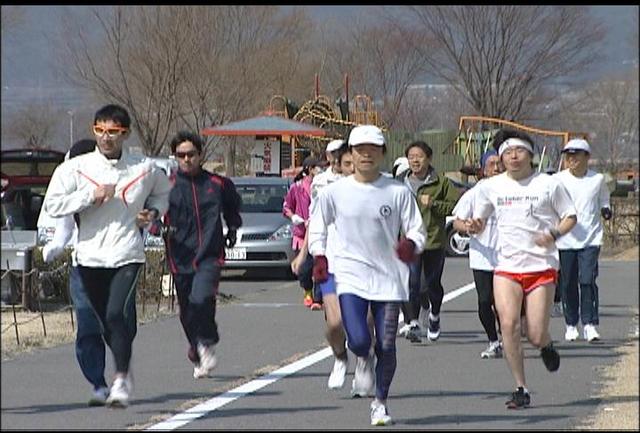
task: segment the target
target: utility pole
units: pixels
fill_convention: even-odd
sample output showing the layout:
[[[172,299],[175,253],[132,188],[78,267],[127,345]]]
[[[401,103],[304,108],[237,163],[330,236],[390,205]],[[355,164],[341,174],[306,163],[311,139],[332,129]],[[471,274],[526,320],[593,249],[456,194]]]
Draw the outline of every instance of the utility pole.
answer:
[[[70,118],[69,129],[70,143],[69,148],[71,148],[72,147],[74,142],[73,137],[73,118],[74,114],[73,110],[68,110],[67,113],[69,114]]]

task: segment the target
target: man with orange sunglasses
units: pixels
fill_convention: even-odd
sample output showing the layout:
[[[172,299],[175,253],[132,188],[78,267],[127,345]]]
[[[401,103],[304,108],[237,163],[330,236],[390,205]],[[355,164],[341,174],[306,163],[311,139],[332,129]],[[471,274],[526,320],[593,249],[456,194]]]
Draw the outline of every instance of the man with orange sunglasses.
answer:
[[[133,387],[130,369],[131,349],[137,329],[135,306],[137,277],[145,259],[143,239],[139,228],[150,224],[167,210],[171,185],[165,173],[152,160],[141,155],[130,154],[122,145],[129,136],[131,120],[126,109],[117,105],[106,105],[97,111],[94,118],[93,130],[97,143],[95,150],[64,162],[58,166],[52,176],[44,203],[44,210],[54,218],[77,214],[78,235],[73,257],[91,304],[102,323],[103,337],[113,353],[115,364],[115,377],[105,404],[114,407],[127,407]]]

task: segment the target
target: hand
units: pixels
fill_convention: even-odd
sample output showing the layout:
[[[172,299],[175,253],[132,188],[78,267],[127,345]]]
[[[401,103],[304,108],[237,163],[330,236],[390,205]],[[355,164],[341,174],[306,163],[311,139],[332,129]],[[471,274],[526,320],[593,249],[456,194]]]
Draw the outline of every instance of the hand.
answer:
[[[471,218],[464,221],[467,229],[467,233],[470,234],[476,234],[480,233],[484,230],[485,226],[485,222],[484,220],[480,218],[476,218],[476,219]]]
[[[602,209],[601,207],[601,213],[602,217],[606,220],[610,220],[612,217],[612,213],[611,209],[607,207],[603,207]]]
[[[151,235],[156,236],[161,236],[164,234],[165,230],[163,223],[158,219],[155,219],[150,223],[148,227],[148,231]]]
[[[405,263],[410,263],[414,262],[416,258],[415,249],[415,243],[411,239],[403,238],[396,244],[396,252],[401,261]]]
[[[115,195],[115,190],[116,184],[100,184],[94,191],[94,204],[99,206],[107,201]]]
[[[296,214],[294,214],[291,216],[291,220],[294,225],[298,225],[306,223],[305,222],[305,220],[303,218]]]
[[[431,196],[429,195],[420,195],[420,201],[426,208],[430,207],[432,203]]]
[[[225,239],[225,246],[228,248],[233,248],[235,245],[237,241],[237,233],[236,229],[231,229],[230,227],[227,232]]]
[[[313,269],[312,274],[314,282],[321,283],[327,281],[328,277],[328,262],[326,256],[322,255],[314,256],[313,265]]]
[[[534,240],[535,244],[541,247],[549,247],[555,243],[555,240],[551,233],[547,231],[543,232],[534,236]]]
[[[157,217],[157,211],[153,210],[143,209],[136,216],[136,224],[138,228],[145,228],[154,221]]]

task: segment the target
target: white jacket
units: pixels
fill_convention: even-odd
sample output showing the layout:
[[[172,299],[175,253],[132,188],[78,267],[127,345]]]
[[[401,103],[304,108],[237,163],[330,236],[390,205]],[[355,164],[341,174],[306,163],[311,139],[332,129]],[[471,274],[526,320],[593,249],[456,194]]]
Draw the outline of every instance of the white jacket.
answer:
[[[117,160],[109,160],[98,150],[75,157],[59,165],[54,172],[48,187],[43,206],[46,212],[54,218],[79,213],[80,221],[76,246],[74,252],[75,262],[79,265],[91,267],[117,268],[129,263],[145,263],[143,236],[136,224],[136,216],[142,209],[156,208],[162,216],[168,208],[168,196],[171,189],[171,185],[165,173],[155,165],[151,159],[141,155],[131,155],[123,146],[121,158]],[[98,184],[116,184],[115,196],[99,206],[94,205],[94,191]]]

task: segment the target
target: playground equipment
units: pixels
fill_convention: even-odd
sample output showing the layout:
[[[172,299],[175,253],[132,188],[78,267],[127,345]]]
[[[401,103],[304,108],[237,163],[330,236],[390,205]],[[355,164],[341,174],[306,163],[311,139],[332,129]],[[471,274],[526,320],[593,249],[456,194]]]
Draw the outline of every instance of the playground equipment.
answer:
[[[458,133],[453,142],[445,150],[445,154],[454,154],[463,156],[464,160],[463,165],[459,170],[466,176],[473,176],[478,177],[480,170],[480,159],[482,154],[493,145],[493,139],[498,130],[504,128],[522,131],[526,133],[533,139],[535,147],[534,163],[538,171],[553,172],[561,170],[562,159],[561,150],[568,141],[573,138],[587,138],[589,134],[581,132],[547,130],[533,127],[511,121],[496,118],[481,116],[461,116],[459,122]]]

